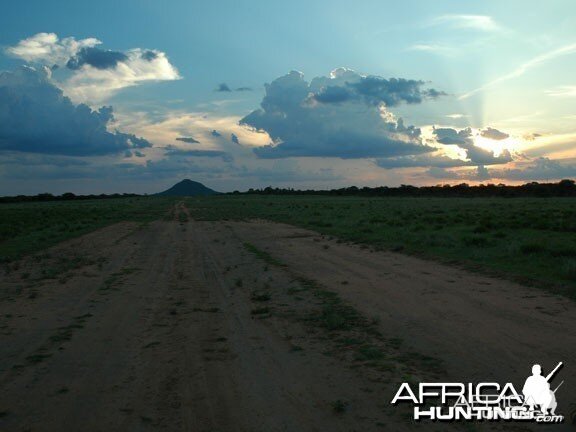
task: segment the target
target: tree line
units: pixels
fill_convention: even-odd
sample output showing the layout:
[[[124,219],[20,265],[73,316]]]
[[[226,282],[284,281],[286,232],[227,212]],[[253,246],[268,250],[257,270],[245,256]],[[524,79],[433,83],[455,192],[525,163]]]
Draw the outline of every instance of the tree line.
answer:
[[[505,197],[509,198],[516,197],[576,197],[576,186],[574,180],[565,179],[555,183],[544,183],[532,182],[521,185],[491,184],[470,185],[466,183],[452,185],[420,186],[402,185],[398,187],[381,186],[377,187],[360,187],[352,186],[344,188],[327,190],[301,190],[290,188],[278,188],[268,187],[261,189],[250,189],[244,194],[265,195],[315,195],[348,196],[393,197]],[[242,194],[236,191],[231,194]]]

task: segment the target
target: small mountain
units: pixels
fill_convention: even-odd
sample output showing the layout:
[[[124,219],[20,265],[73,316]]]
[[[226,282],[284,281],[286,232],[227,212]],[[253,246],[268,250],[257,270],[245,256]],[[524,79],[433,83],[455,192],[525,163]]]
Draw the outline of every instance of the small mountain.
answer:
[[[188,179],[184,179],[167,190],[159,193],[156,195],[167,196],[205,196],[216,195],[220,193],[205,186],[201,183]]]

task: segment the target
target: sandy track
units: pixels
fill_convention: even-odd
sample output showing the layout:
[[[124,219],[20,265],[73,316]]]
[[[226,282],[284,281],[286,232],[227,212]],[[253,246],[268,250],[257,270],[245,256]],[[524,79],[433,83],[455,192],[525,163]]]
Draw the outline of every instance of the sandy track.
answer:
[[[399,255],[379,253],[326,241],[313,233],[283,225],[267,223],[191,222],[186,208],[179,204],[170,212],[170,219],[143,226],[118,224],[53,248],[44,257],[23,259],[18,270],[0,277],[0,389],[0,431],[296,431],[447,430],[452,425],[415,425],[388,405],[399,378],[394,371],[378,371],[353,359],[340,344],[336,350],[333,337],[302,318],[319,305],[312,295],[296,290],[300,275],[337,291],[368,317],[377,317],[384,338],[403,338],[402,348],[387,348],[391,356],[414,350],[444,359],[450,378],[474,379],[481,377],[523,380],[527,373],[521,368],[539,360],[546,368],[560,359],[568,364],[575,356],[574,304],[525,288]],[[286,263],[287,267],[270,266],[244,248],[244,242],[252,243]],[[567,367],[562,373],[566,388],[559,401],[574,400],[574,368]],[[253,292],[264,289],[273,293],[270,302],[255,303]],[[427,371],[415,363],[410,371],[426,377]],[[48,280],[41,271],[58,267]],[[333,409],[342,401],[345,413]],[[264,306],[272,313],[254,313]]]
[[[2,278],[2,298],[0,386],[0,431],[129,431],[152,430],[185,431],[301,431],[380,429],[388,420],[381,407],[386,403],[379,397],[365,397],[370,392],[376,392],[379,384],[364,378],[318,350],[295,351],[292,338],[307,338],[304,328],[291,328],[282,320],[257,319],[252,315],[251,288],[273,280],[278,288],[291,281],[281,270],[271,269],[261,276],[262,263],[235,241],[218,241],[218,229],[194,222],[182,223],[181,207],[172,214],[173,221],[159,221],[144,227],[121,223],[53,248],[39,265],[33,258],[21,262],[21,269]],[[83,257],[88,264],[66,271],[66,278],[34,280],[41,266],[51,265],[56,257]],[[346,414],[337,414],[331,405],[340,398],[352,407]],[[245,280],[243,289],[234,284],[241,276]],[[33,274],[22,280],[23,272]]]
[[[560,360],[566,365],[556,379],[556,385],[563,379],[565,387],[558,394],[559,406],[567,413],[569,402],[576,402],[576,306],[574,302],[534,288],[529,288],[510,282],[473,273],[437,263],[395,253],[373,252],[366,248],[341,244],[312,232],[286,225],[260,221],[248,223],[230,223],[229,228],[240,238],[247,239],[259,247],[270,252],[300,274],[320,280],[367,315],[379,318],[381,331],[392,337],[399,337],[417,351],[442,359],[446,366],[446,378],[465,382],[491,380],[520,383],[529,375],[532,364],[540,362],[545,372],[553,369]]]

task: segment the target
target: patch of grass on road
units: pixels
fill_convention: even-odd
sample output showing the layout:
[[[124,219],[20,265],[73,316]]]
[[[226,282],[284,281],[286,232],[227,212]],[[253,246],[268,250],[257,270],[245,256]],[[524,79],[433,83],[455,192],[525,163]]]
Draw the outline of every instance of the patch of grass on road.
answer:
[[[243,247],[250,252],[254,254],[259,258],[266,262],[268,264],[281,267],[285,267],[285,264],[274,258],[269,253],[258,248],[251,243],[245,242]]]

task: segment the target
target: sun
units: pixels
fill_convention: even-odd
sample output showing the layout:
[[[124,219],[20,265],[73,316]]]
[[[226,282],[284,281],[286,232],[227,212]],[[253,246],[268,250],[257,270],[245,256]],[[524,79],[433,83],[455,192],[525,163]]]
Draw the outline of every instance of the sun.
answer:
[[[511,152],[515,150],[518,146],[518,142],[515,138],[511,137],[501,140],[496,140],[484,137],[480,135],[476,135],[474,138],[474,142],[475,146],[479,147],[486,150],[490,151],[497,157],[502,154],[506,150]]]

